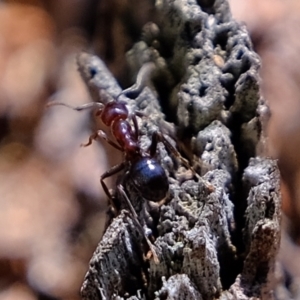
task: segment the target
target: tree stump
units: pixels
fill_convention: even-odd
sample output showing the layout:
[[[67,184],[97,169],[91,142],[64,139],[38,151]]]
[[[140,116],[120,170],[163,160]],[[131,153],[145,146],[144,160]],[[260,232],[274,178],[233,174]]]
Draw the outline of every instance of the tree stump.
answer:
[[[128,61],[134,76],[147,64],[152,68],[147,74],[137,80],[137,84],[123,93],[118,99],[125,102],[132,112],[137,111],[142,113],[138,120],[141,149],[148,149],[153,132],[161,131],[168,141],[189,159],[199,176],[195,179],[187,166],[159,142],[156,157],[168,174],[170,191],[167,201],[155,211],[147,200],[134,189],[125,171],[119,177],[116,184],[122,184],[137,214],[144,231],[152,240],[159,262],[155,261],[122,196],[116,189],[115,198],[118,203],[119,212],[117,216],[109,215],[106,230],[91,260],[81,293],[84,300],[111,299],[272,299],[275,257],[280,243],[280,205],[279,174],[275,160],[262,156],[265,145],[264,127],[269,114],[268,109],[260,93],[259,80],[260,59],[254,51],[246,28],[232,19],[228,3],[224,0],[158,0],[156,6],[160,19],[158,24],[145,24],[142,38],[128,53]],[[115,79],[100,59],[83,52],[78,58],[79,70],[95,101],[101,101],[105,95],[116,99],[122,90]]]

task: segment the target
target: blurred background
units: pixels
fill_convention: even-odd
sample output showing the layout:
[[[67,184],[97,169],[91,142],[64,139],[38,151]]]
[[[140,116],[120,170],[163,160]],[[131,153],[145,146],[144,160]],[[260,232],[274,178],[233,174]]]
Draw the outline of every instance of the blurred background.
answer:
[[[93,143],[90,147],[82,148],[79,144],[86,142],[95,122],[89,112],[77,112],[61,107],[44,108],[47,102],[54,99],[76,105],[92,101],[77,71],[75,59],[77,53],[83,49],[95,53],[101,57],[124,87],[132,80],[126,76],[125,53],[139,37],[141,28],[146,22],[156,20],[152,0],[24,0],[20,1],[0,1],[0,300],[79,299],[79,291],[92,254],[102,234],[107,200],[100,187],[99,176],[110,167],[100,143]],[[283,208],[286,216],[285,221],[288,234],[284,234],[280,257],[291,275],[300,278],[300,260],[298,247],[300,234],[300,158],[299,154],[300,144],[300,41],[298,37],[300,28],[300,2],[296,0],[230,0],[232,11],[236,19],[247,24],[256,50],[261,56],[263,67],[261,72],[263,94],[271,106],[272,114],[268,129],[270,142],[267,154],[277,158],[282,174]]]

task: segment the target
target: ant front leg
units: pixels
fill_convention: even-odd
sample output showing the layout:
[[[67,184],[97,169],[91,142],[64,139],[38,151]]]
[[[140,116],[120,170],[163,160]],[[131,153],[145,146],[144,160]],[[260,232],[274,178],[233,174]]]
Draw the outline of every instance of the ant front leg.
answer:
[[[114,142],[108,138],[105,132],[101,130],[99,130],[97,131],[91,135],[90,136],[88,142],[84,144],[82,144],[79,146],[86,147],[90,145],[91,145],[93,140],[98,140],[96,139],[101,138],[103,139],[109,144],[120,151],[123,151],[123,149],[118,145]]]
[[[142,112],[137,110],[135,111],[129,115],[129,119],[131,119],[133,123],[135,132],[135,137],[138,141],[139,135],[139,131],[138,124],[136,116],[137,118],[137,116],[141,118],[146,117],[146,118],[150,117],[148,116]]]
[[[110,203],[112,206],[114,211],[118,213],[118,209],[115,204],[107,186],[104,181],[105,179],[114,175],[123,170],[125,166],[125,162],[121,162],[123,163],[113,166],[112,168],[101,175],[100,180],[101,185],[105,193],[109,199]]]
[[[134,114],[130,114],[129,117],[129,119],[131,119],[133,123],[134,127],[134,134],[137,141],[139,137],[139,131],[138,124],[135,112]]]

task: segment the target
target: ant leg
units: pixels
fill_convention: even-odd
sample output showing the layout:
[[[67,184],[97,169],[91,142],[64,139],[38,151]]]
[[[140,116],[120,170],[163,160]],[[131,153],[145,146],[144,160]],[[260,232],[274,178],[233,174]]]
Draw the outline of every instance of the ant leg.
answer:
[[[154,261],[157,264],[159,264],[159,260],[154,246],[149,239],[145,233],[143,228],[140,223],[138,219],[138,216],[129,199],[122,185],[118,185],[117,188],[121,194],[122,194],[126,201],[132,215],[133,219],[136,223],[140,231],[144,237],[152,253]]]
[[[210,183],[203,179],[198,175],[194,169],[186,159],[181,156],[181,155],[174,147],[165,137],[164,135],[156,131],[155,131],[152,136],[152,142],[149,149],[151,157],[155,155],[158,142],[162,142],[165,146],[173,155],[179,159],[186,168],[191,170],[192,172],[193,177],[198,180],[200,178],[202,182],[203,182],[210,192],[212,192],[216,189]]]
[[[149,119],[149,116],[144,113],[144,112],[136,110],[135,113],[135,115],[141,118],[144,117],[148,117]]]
[[[68,104],[62,102],[56,101],[52,101],[47,104],[46,107],[58,106],[58,105],[67,107],[77,111],[81,111],[87,109],[95,109],[95,108],[101,111],[102,110],[104,106],[102,103],[96,102],[87,103],[79,106],[72,106]]]
[[[90,135],[89,139],[87,143],[79,145],[82,147],[86,147],[92,144],[92,141],[98,139],[96,138],[101,138],[103,139],[109,144],[115,148],[121,151],[123,151],[123,149],[118,145],[114,142],[108,138],[104,131],[100,130],[99,130],[91,135]]]
[[[132,119],[134,127],[134,132],[136,140],[138,140],[139,136],[139,131],[137,119],[135,114],[131,114],[129,118]]]
[[[108,187],[107,186],[103,180],[111,176],[112,176],[117,173],[124,169],[125,165],[125,162],[123,162],[119,164],[112,167],[112,168],[101,175],[100,180],[101,185],[105,193],[109,199],[110,203],[115,211],[117,212],[118,210],[113,200],[113,198],[109,191]]]
[[[155,131],[152,136],[152,141],[149,149],[150,153],[151,158],[152,157],[155,155],[157,147],[158,142],[162,142],[167,149],[177,158],[179,159],[186,168],[191,170],[193,174],[193,176],[196,176],[196,172],[186,159],[181,156],[181,155],[174,147],[165,137],[163,134],[156,131]]]
[[[138,124],[136,116],[137,118],[137,116],[141,118],[144,117],[148,117],[147,115],[140,111],[134,111],[134,113],[130,114],[129,117],[133,122],[134,126],[135,133],[135,137],[138,141],[139,135],[139,131]]]

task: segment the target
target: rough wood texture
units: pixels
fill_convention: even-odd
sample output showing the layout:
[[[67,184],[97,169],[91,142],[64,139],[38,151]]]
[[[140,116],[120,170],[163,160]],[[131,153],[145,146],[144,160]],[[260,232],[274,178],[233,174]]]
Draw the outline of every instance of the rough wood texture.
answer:
[[[280,243],[280,205],[279,174],[275,161],[259,156],[255,157],[256,150],[264,148],[263,123],[269,112],[259,93],[259,58],[254,52],[246,29],[231,18],[228,4],[225,0],[207,1],[180,1],[160,0],[156,5],[161,17],[160,29],[154,24],[145,25],[144,40],[134,45],[127,57],[134,75],[147,62],[153,62],[151,88],[144,86],[144,82],[127,91],[137,93],[134,100],[121,96],[131,109],[141,111],[146,116],[139,118],[141,148],[147,149],[151,142],[152,133],[157,130],[162,131],[173,146],[180,144],[186,155],[192,159],[195,169],[203,177],[191,180],[190,171],[160,143],[156,157],[169,175],[170,195],[167,202],[158,209],[138,194],[132,186],[125,172],[119,176],[118,183],[123,185],[136,211],[145,233],[154,238],[154,244],[160,263],[155,263],[147,245],[136,225],[121,194],[115,193],[121,213],[117,217],[109,219],[106,231],[94,254],[81,291],[83,299],[238,299],[273,299],[272,279],[276,254]],[[81,54],[78,59],[79,69],[96,101],[118,96],[122,90],[100,59],[88,54]],[[167,114],[167,118],[177,121],[179,139],[174,141],[174,125],[165,121],[161,106]]]

